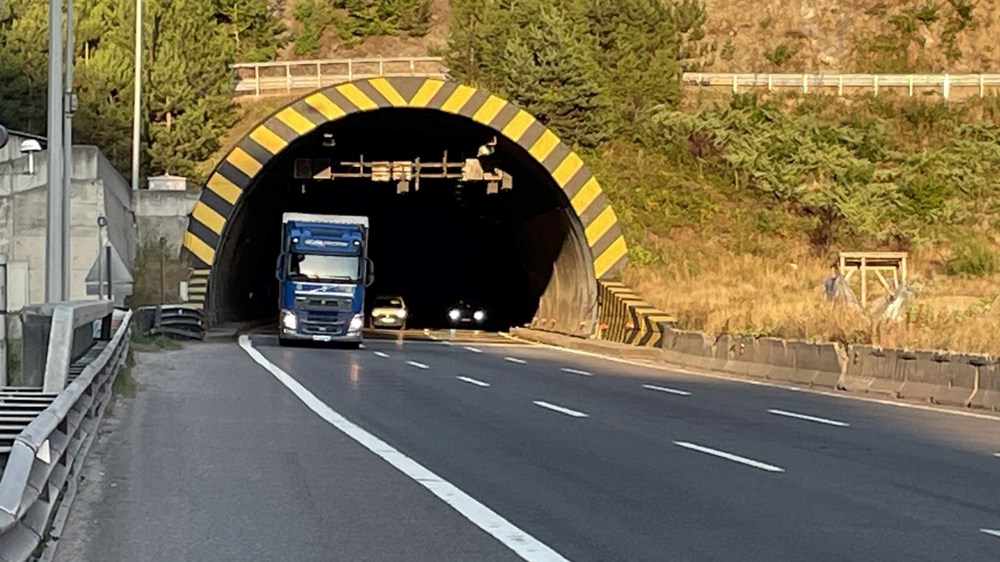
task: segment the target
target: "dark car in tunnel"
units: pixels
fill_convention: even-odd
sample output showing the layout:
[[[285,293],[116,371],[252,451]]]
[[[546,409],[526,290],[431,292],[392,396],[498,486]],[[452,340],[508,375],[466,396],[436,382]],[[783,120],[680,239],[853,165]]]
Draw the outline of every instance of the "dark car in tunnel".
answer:
[[[446,309],[447,321],[449,326],[455,328],[467,328],[482,329],[486,326],[489,319],[488,311],[481,303],[468,299],[464,299],[453,302]]]

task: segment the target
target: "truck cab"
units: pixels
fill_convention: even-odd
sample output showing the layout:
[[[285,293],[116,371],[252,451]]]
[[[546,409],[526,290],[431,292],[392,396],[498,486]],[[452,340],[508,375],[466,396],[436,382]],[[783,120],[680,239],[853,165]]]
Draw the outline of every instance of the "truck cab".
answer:
[[[373,265],[367,255],[368,245],[368,217],[295,213],[283,213],[281,252],[277,261],[276,274],[279,285],[279,319],[278,331],[279,343],[284,345],[292,341],[338,342],[356,346],[360,345],[363,336],[365,288],[373,282]]]

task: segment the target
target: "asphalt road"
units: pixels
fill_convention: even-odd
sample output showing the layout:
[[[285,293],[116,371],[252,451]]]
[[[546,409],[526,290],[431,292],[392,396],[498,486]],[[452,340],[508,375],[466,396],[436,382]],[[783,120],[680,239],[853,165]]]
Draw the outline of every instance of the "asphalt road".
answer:
[[[311,395],[313,409],[328,407],[388,446],[437,475],[533,538],[570,560],[1000,560],[1000,420],[894,406],[626,364],[543,347],[502,343],[368,340],[364,349],[279,348],[272,336],[255,336],[252,346]],[[101,476],[84,487],[59,550],[62,560],[507,560],[514,553],[456,510],[317,415],[284,384],[235,345],[197,345],[145,363],[147,386],[93,454]]]

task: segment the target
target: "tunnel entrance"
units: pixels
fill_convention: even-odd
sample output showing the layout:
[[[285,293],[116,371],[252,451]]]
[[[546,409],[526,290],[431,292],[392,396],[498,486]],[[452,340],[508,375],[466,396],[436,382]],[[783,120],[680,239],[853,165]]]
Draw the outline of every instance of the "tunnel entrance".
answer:
[[[273,271],[280,246],[281,216],[284,212],[365,215],[371,223],[369,255],[375,264],[375,282],[365,294],[369,304],[377,295],[401,295],[411,310],[410,327],[446,327],[448,307],[459,299],[473,300],[485,306],[492,330],[527,324],[584,336],[593,332],[597,309],[597,278],[610,275],[624,262],[625,247],[613,213],[583,162],[535,120],[498,98],[464,86],[428,79],[375,80],[334,87],[307,97],[275,114],[239,143],[217,167],[191,217],[184,245],[209,279],[206,303],[211,321],[218,323],[270,317],[277,313],[277,282]],[[371,162],[456,163],[458,173],[466,160],[486,162],[513,180],[494,183],[461,177],[460,173],[441,179],[434,170],[402,187],[395,181],[373,181]]]

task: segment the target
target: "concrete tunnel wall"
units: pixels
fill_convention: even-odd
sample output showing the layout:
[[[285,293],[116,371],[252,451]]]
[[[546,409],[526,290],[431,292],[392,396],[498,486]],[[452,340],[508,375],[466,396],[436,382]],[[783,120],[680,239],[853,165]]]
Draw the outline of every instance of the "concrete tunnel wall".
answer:
[[[387,109],[421,109],[465,118],[471,125],[488,127],[497,133],[501,141],[523,153],[563,201],[559,209],[519,225],[514,235],[521,247],[532,248],[530,270],[545,272],[533,281],[546,284],[539,288],[538,319],[545,319],[544,328],[565,333],[588,335],[595,330],[597,306],[597,280],[611,279],[625,263],[627,249],[615,214],[601,190],[599,183],[579,157],[534,117],[510,103],[483,90],[447,81],[409,77],[405,78],[381,78],[343,83],[311,93],[272,114],[241,140],[216,167],[206,183],[190,217],[183,244],[195,267],[195,275],[205,281],[191,283],[195,287],[207,285],[207,289],[192,290],[192,300],[201,301],[212,321],[230,320],[238,311],[224,309],[227,287],[220,273],[234,258],[227,243],[249,194],[256,189],[268,189],[257,182],[289,148],[323,126],[355,115]],[[563,223],[561,238],[547,237],[557,223]]]

